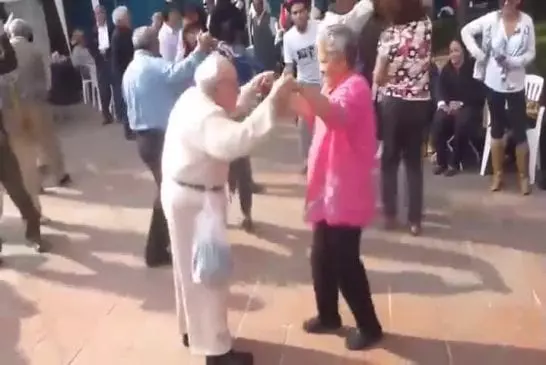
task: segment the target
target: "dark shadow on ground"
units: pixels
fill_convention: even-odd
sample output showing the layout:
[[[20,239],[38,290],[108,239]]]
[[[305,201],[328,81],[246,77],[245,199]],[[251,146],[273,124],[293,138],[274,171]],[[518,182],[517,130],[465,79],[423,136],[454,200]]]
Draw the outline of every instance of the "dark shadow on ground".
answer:
[[[447,341],[396,334],[386,334],[382,343],[377,347],[400,357],[404,363],[419,365],[473,365],[484,364],[507,365],[521,364],[530,365],[542,365],[546,356],[546,350],[500,345],[494,345],[455,341]],[[376,364],[377,362],[363,359],[353,360],[321,351],[302,348],[284,344],[275,344],[242,338],[236,340],[235,349],[249,351],[254,354],[256,363],[261,365],[294,364],[333,365],[335,364],[366,365]],[[372,359],[373,354],[369,354]]]
[[[539,349],[525,348],[506,345],[486,344],[482,344],[469,342],[449,341],[423,338],[398,334],[388,334],[380,347],[405,359],[411,364],[426,365],[473,365],[484,364],[507,365],[521,364],[530,365],[540,365],[545,363],[546,355],[546,351]]]
[[[70,241],[67,235],[57,235],[52,241],[52,252],[41,256],[33,255],[12,255],[5,258],[6,263],[11,269],[35,276],[41,279],[72,287],[87,288],[108,292],[142,301],[141,307],[145,310],[163,312],[175,312],[173,277],[171,266],[157,269],[148,269],[144,267],[143,260],[144,236],[128,232],[116,232],[99,229],[86,225],[68,224],[60,222],[51,222],[50,226],[60,231],[80,234],[89,238],[74,242]],[[58,255],[80,264],[90,270],[91,274],[81,274],[57,271],[43,268],[43,264],[49,255]],[[239,311],[249,310],[253,311],[262,309],[264,304],[259,297],[253,297],[250,302],[247,295],[242,293],[233,293],[229,299],[229,305],[231,309]],[[142,263],[130,266],[114,259],[105,259],[102,255],[125,255],[132,256]]]
[[[348,360],[341,356],[317,350],[293,346],[282,343],[272,343],[242,338],[238,338],[233,346],[238,350],[251,352],[254,356],[254,363],[261,365],[302,365],[306,364],[313,365],[330,365],[347,364]],[[359,359],[358,365],[371,365],[373,364]]]
[[[407,263],[421,264],[438,268],[449,268],[470,273],[478,279],[477,283],[469,284],[459,284],[446,282],[441,276],[418,271],[387,272],[368,270],[374,293],[409,293],[429,296],[457,294],[483,290],[506,293],[510,291],[495,268],[488,262],[480,258],[461,253],[417,245],[410,245],[392,240],[364,237],[361,252],[364,257],[385,259]],[[308,252],[312,234],[308,231],[276,226],[265,222],[256,222],[256,237],[281,246],[291,253],[286,256],[273,253],[247,245],[233,245],[235,261],[246,263],[236,270],[236,280],[246,282],[251,278],[260,277],[261,281],[281,285],[310,284]]]
[[[21,322],[24,318],[28,318],[38,314],[34,304],[18,295],[16,291],[7,282],[0,280],[0,363],[8,365],[25,365],[29,364],[29,360],[22,354],[18,350],[19,343],[21,332]]]

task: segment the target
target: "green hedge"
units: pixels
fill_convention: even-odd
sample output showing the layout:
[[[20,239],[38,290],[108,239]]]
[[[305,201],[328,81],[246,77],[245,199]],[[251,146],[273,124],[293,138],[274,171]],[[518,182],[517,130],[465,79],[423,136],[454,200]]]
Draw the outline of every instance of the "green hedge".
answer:
[[[535,28],[537,40],[536,45],[537,50],[537,54],[535,62],[533,66],[530,71],[535,72],[546,78],[546,22],[541,23],[537,23]]]
[[[449,49],[449,44],[453,39],[457,37],[458,28],[457,25],[457,21],[455,17],[448,18],[440,19],[434,21],[433,26],[432,44],[433,50],[433,54],[436,55],[447,53],[448,47]]]

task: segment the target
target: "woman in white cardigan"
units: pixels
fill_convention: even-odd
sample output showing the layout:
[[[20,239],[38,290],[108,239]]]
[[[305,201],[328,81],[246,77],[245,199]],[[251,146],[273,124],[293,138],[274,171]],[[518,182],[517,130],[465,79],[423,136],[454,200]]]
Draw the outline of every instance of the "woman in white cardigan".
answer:
[[[505,146],[504,137],[506,130],[510,129],[516,145],[516,160],[519,176],[520,188],[523,195],[528,195],[530,191],[528,175],[528,163],[529,153],[526,132],[527,128],[525,86],[526,67],[535,59],[535,30],[532,18],[520,10],[521,0],[501,0],[501,10],[491,12],[471,22],[462,28],[461,35],[463,41],[470,54],[476,59],[474,77],[483,81],[488,88],[487,99],[491,117],[491,123],[493,179],[491,190],[496,191],[500,190],[502,186],[504,155]],[[481,38],[480,42],[476,41],[476,36]]]

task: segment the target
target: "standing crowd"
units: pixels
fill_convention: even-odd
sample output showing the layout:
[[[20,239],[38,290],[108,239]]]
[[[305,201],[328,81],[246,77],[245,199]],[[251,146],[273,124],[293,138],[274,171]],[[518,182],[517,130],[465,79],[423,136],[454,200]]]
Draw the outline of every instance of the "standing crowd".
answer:
[[[423,218],[423,146],[430,130],[438,157],[435,173],[454,175],[459,168],[464,141],[486,97],[492,117],[494,192],[502,186],[503,137],[509,128],[515,141],[522,194],[529,194],[527,163],[528,155],[524,126],[525,102],[524,88],[525,66],[534,59],[534,27],[531,17],[519,11],[520,0],[501,0],[501,9],[469,23],[462,30],[462,41],[454,40],[450,46],[450,62],[440,71],[438,85],[434,85],[431,50],[432,24],[420,0],[338,0],[330,10],[313,19],[309,0],[286,0],[280,20],[273,19],[266,0],[253,0],[247,22],[246,11],[227,0],[207,4],[207,12],[192,5],[181,10],[171,6],[162,14],[154,14],[151,24],[132,30],[129,10],[121,5],[112,12],[114,30],[109,29],[105,9],[95,8],[96,27],[88,43],[82,31],[74,32],[73,62],[84,70],[93,64],[99,80],[104,124],[110,124],[115,119],[123,124],[126,138],[135,141],[138,155],[153,175],[157,190],[144,256],[149,268],[172,263],[181,343],[195,354],[205,356],[207,365],[253,365],[253,355],[233,349],[227,318],[228,285],[207,285],[194,280],[192,259],[197,231],[195,223],[205,204],[225,218],[227,201],[226,184],[230,193],[238,190],[243,216],[242,228],[252,233],[252,194],[264,189],[253,181],[249,154],[279,124],[297,122],[300,140],[302,169],[307,177],[304,219],[312,226],[311,267],[317,313],[303,323],[303,330],[312,334],[337,332],[343,327],[338,305],[339,293],[345,298],[357,324],[346,336],[346,347],[351,350],[369,349],[381,340],[383,331],[375,310],[360,248],[362,231],[371,224],[375,213],[374,172],[378,137],[382,140],[381,171],[381,195],[386,229],[398,227],[397,175],[401,160],[405,163],[408,191],[408,232],[419,236]],[[2,127],[1,179],[29,225],[26,237],[39,246],[40,204],[18,187],[26,178],[21,157],[15,155],[16,138]],[[5,74],[26,64],[20,58],[15,41],[2,34],[1,72]],[[16,90],[22,98],[44,90],[27,91],[21,84]],[[452,134],[455,144],[450,154],[444,147]],[[57,176],[60,184],[69,176],[59,167]],[[42,155],[33,158],[32,167],[37,167]],[[40,146],[50,158],[57,153]],[[32,98],[32,107],[43,106]],[[40,133],[47,136],[50,144],[54,134]],[[481,44],[475,42],[475,36],[481,34]],[[110,110],[110,98],[114,99],[112,116]],[[476,61],[471,61],[463,46]]]

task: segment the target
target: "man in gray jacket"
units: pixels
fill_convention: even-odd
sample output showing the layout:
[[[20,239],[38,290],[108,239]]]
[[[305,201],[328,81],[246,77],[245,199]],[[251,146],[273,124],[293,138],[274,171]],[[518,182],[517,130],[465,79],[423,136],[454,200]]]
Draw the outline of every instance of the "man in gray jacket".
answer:
[[[0,113],[0,180],[10,198],[19,210],[26,224],[26,228],[25,237],[30,246],[39,252],[43,252],[45,249],[41,236],[40,227],[40,214],[36,208],[24,186],[22,177],[18,162],[12,149],[7,134],[5,130],[1,112]],[[6,34],[3,32],[3,25],[0,21],[0,83],[5,74],[9,74],[17,68],[17,61],[15,53]],[[0,252],[2,247],[0,240]]]

